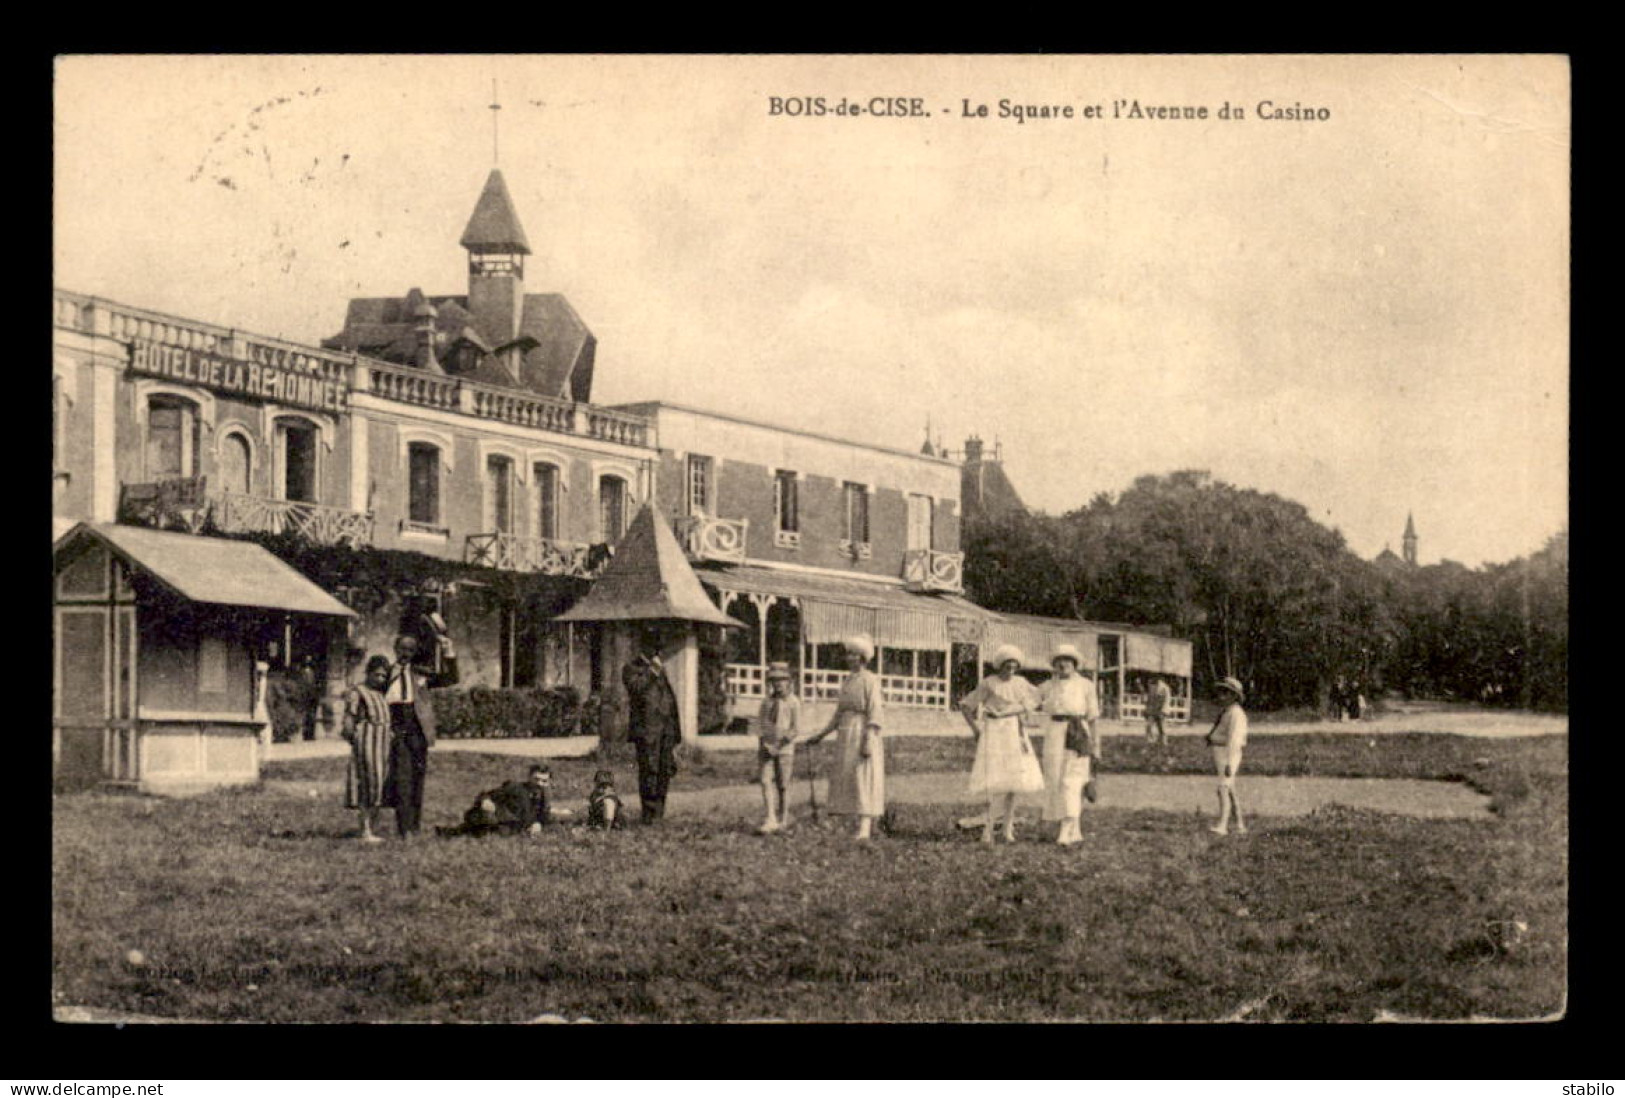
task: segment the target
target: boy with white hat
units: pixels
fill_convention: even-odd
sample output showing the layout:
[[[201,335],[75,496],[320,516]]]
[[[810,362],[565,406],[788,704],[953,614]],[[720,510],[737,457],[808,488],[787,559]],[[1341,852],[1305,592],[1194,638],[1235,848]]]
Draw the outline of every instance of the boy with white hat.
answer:
[[[1041,709],[1050,717],[1042,756],[1046,789],[1044,819],[1061,821],[1056,843],[1071,846],[1082,841],[1080,821],[1084,790],[1092,778],[1091,763],[1098,754],[1095,723],[1099,716],[1099,705],[1093,682],[1079,672],[1083,657],[1073,645],[1063,644],[1055,650],[1050,661],[1056,675],[1040,687]]]
[[[780,831],[789,826],[788,793],[791,784],[799,726],[800,700],[790,691],[791,677],[787,662],[771,663],[766,677],[769,695],[763,702],[756,722],[759,739],[758,761],[766,816],[757,833],[766,835]]]
[[[1242,752],[1247,739],[1248,721],[1241,704],[1244,694],[1241,683],[1235,677],[1225,677],[1216,684],[1215,689],[1223,708],[1206,738],[1211,749],[1218,779],[1219,818],[1209,830],[1218,835],[1229,834],[1229,818],[1234,815],[1234,831],[1245,834],[1246,828],[1235,789],[1235,779],[1241,764]]]

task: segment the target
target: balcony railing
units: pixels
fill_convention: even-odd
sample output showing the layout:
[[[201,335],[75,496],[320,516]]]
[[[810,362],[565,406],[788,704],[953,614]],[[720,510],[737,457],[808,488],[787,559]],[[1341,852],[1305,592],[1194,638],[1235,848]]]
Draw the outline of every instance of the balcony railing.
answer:
[[[652,445],[651,419],[637,414],[573,402],[385,362],[360,355],[314,347],[125,306],[94,297],[58,290],[53,295],[53,325],[122,341],[145,340],[316,376],[345,390],[366,392],[383,399],[461,413],[469,416],[636,447]]]
[[[465,541],[465,563],[505,570],[577,577],[591,579],[600,573],[610,557],[606,546],[522,536],[499,532],[468,535]]]
[[[923,549],[905,551],[903,563],[903,577],[906,587],[915,591],[933,591],[962,592],[963,553]]]
[[[743,519],[725,519],[702,515],[683,517],[675,522],[675,532],[690,560],[742,563],[746,558],[748,521]]]
[[[211,518],[213,525],[223,533],[264,533],[291,534],[312,545],[345,545],[355,548],[372,544],[374,521],[372,514],[312,503],[278,500],[230,492],[223,492],[211,497]]]
[[[120,519],[134,524],[199,533],[206,529],[225,534],[252,533],[290,534],[312,545],[346,545],[357,548],[372,543],[373,515],[319,504],[272,499],[231,492],[207,492],[206,478],[198,477],[124,485]]]

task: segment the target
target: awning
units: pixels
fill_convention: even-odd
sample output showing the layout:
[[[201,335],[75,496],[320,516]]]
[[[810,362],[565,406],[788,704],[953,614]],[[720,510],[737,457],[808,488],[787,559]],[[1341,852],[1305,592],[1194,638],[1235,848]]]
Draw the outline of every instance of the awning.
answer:
[[[882,647],[946,650],[952,641],[976,642],[985,624],[996,616],[968,601],[953,595],[915,593],[895,585],[747,565],[697,572],[702,583],[723,593],[773,595],[796,601],[808,643],[836,643],[857,633],[867,633]]]
[[[105,545],[136,569],[145,572],[182,597],[192,602],[352,618],[356,614],[268,550],[254,543],[161,531],[125,525],[81,523],[56,544],[58,554],[87,538]]]

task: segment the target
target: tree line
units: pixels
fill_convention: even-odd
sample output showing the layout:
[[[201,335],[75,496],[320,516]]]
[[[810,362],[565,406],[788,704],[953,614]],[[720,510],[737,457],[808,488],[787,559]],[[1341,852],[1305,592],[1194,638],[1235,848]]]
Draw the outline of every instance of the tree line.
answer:
[[[1313,520],[1301,503],[1212,479],[1206,471],[1186,470],[1163,476],[1142,476],[1119,495],[1099,494],[1085,506],[1059,516],[1015,512],[968,519],[964,533],[966,586],[977,601],[993,609],[1086,620],[1168,624],[1176,636],[1193,641],[1197,688],[1230,674],[1249,686],[1249,703],[1264,709],[1325,705],[1335,680],[1358,681],[1369,697],[1385,692],[1557,711],[1567,707],[1568,535],[1565,529],[1532,555],[1472,570],[1450,560],[1425,567],[1369,562],[1350,552],[1340,533]]]

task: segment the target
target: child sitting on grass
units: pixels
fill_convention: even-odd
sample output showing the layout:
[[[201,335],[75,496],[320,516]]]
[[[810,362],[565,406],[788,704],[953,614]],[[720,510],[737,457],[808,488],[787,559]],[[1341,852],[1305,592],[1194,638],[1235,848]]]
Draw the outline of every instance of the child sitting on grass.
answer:
[[[757,719],[759,779],[762,789],[766,815],[763,823],[757,830],[760,835],[782,831],[789,826],[788,796],[793,774],[796,746],[799,733],[799,699],[790,691],[791,677],[787,663],[778,662],[770,665],[767,678],[770,695],[763,703]]]
[[[625,828],[625,818],[622,812],[622,803],[614,787],[614,773],[609,770],[600,770],[595,774],[594,788],[588,802],[587,827],[594,830],[619,830]]]

